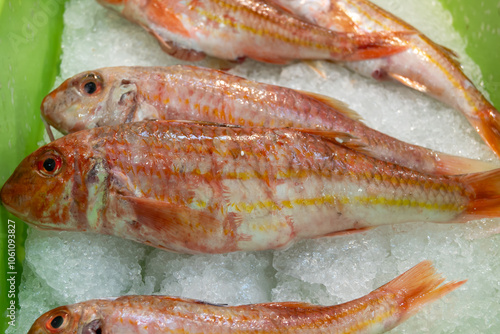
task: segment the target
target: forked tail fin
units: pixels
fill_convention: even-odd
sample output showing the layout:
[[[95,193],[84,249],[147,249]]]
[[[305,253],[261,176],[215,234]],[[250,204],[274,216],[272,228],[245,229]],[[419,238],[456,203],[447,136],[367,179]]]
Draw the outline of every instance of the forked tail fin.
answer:
[[[404,321],[419,311],[425,305],[434,302],[464,284],[467,280],[459,281],[454,281],[441,285],[445,279],[436,273],[431,261],[423,261],[378,289],[391,291],[400,297],[402,301],[400,305],[402,310],[402,314],[399,323]]]
[[[466,115],[468,120],[471,124],[476,130],[483,139],[488,146],[493,150],[497,156],[500,156],[500,114],[494,107],[487,103],[490,107],[480,111],[476,115],[472,116],[468,116]]]
[[[460,176],[461,181],[469,186],[473,190],[474,196],[470,200],[467,206],[464,218],[466,221],[475,219],[500,217],[500,169],[496,169],[487,172],[477,173]]]
[[[434,152],[437,161],[436,166],[436,173],[443,175],[454,175],[474,173],[500,168],[499,164],[494,162],[490,162],[466,158],[464,157],[455,156],[440,152]]]

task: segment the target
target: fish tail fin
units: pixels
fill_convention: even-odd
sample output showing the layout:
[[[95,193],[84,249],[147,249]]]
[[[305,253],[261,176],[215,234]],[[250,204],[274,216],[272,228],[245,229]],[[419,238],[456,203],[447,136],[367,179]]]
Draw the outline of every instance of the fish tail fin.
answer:
[[[415,266],[378,289],[388,291],[390,291],[396,294],[401,300],[400,305],[402,312],[399,322],[402,322],[415,314],[425,305],[434,302],[464,284],[467,280],[459,281],[454,281],[441,285],[444,281],[443,277],[435,271],[431,261],[426,260],[421,262]]]
[[[444,153],[439,152],[435,152],[436,164],[436,172],[441,175],[454,175],[474,173],[491,170],[500,167],[499,165],[493,162],[489,162],[451,155]]]
[[[500,169],[496,169],[490,171],[479,173],[475,173],[461,176],[461,181],[469,186],[474,191],[474,196],[470,201],[466,209],[466,220],[485,218],[492,218],[500,216]]]
[[[346,54],[341,60],[348,61],[358,61],[362,60],[386,57],[408,50],[409,46],[404,37],[415,33],[411,32],[393,32],[389,33],[383,32],[374,32],[374,33],[355,35],[351,37],[352,42],[356,46],[356,50],[354,52]]]
[[[489,107],[477,112],[474,116],[467,116],[469,121],[486,143],[493,151],[497,156],[500,156],[500,114],[494,107],[490,105]]]

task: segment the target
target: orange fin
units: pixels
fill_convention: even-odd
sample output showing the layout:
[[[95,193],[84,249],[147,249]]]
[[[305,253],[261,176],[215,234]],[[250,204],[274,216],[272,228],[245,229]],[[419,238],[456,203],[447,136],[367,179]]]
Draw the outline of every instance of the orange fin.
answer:
[[[477,114],[473,116],[466,115],[467,119],[476,130],[490,148],[494,151],[497,156],[500,156],[500,114],[492,105],[488,109],[475,112]]]
[[[358,25],[354,22],[350,16],[346,14],[345,10],[340,6],[338,1],[331,1],[330,6],[328,13],[328,17],[332,20],[327,21],[328,28],[331,29],[344,32],[357,32],[362,31]],[[317,24],[323,26],[319,21]]]
[[[454,281],[441,285],[445,279],[435,272],[435,269],[430,261],[423,261],[375,291],[388,290],[401,297],[402,299],[400,306],[402,308],[403,314],[399,322],[400,323],[404,321],[419,311],[425,305],[434,302],[464,284],[467,280],[459,281]]]
[[[221,223],[212,215],[203,211],[189,208],[183,205],[150,199],[127,196],[120,196],[120,200],[126,201],[135,212],[139,227],[143,225],[159,235],[167,244],[179,244],[190,249],[195,251],[201,247],[207,240],[211,239],[212,235],[216,234],[220,231]]]
[[[342,60],[349,61],[357,61],[387,57],[404,51],[408,48],[404,46],[383,46],[376,45],[372,46],[368,46],[364,48],[361,48],[355,52],[342,58]]]
[[[437,44],[442,50],[445,53],[451,58],[455,60],[459,58],[459,56],[456,52],[449,48],[439,44]]]
[[[332,60],[355,61],[378,58],[387,57],[407,50],[410,47],[406,41],[410,35],[415,35],[415,32],[401,31],[396,32],[375,32],[362,34],[352,33],[345,34],[351,36],[352,45],[358,48],[352,51],[354,52],[344,55],[340,55],[340,60],[338,55],[332,54]]]
[[[460,181],[461,181],[473,189],[474,195],[467,206],[466,213],[469,216],[464,218],[469,219],[489,218],[500,217],[500,169],[495,169],[495,170],[479,173],[465,175],[460,177]]]
[[[181,35],[185,37],[190,37],[189,31],[185,29],[183,24],[176,14],[171,11],[168,7],[168,2],[160,0],[152,0],[146,5],[147,7],[146,11],[149,21],[163,28],[168,30],[173,33]]]
[[[453,175],[474,173],[491,170],[495,169],[500,167],[500,165],[496,163],[466,158],[464,157],[455,156],[444,153],[439,152],[435,152],[437,164],[436,165],[436,172],[441,175]]]
[[[184,48],[176,46],[172,41],[166,41],[158,34],[153,30],[143,24],[139,24],[154,37],[156,38],[160,46],[163,51],[171,56],[184,61],[199,61],[205,58],[206,54],[202,52]]]
[[[304,60],[303,62],[308,66],[316,73],[322,78],[325,79],[327,78],[326,74],[323,69],[320,68],[321,64],[321,63],[315,60]]]
[[[424,93],[428,92],[428,87],[410,78],[394,73],[387,73],[388,76],[397,81],[407,86],[416,90]]]
[[[309,134],[320,136],[334,143],[359,152],[365,154],[372,156],[373,154],[367,146],[363,143],[356,137],[344,132],[338,132],[326,130],[307,129],[297,128],[292,128],[293,130]]]
[[[325,95],[299,90],[295,90],[300,93],[319,101],[333,108],[338,112],[353,120],[358,121],[362,121],[362,117],[355,111],[349,108],[347,104],[341,101]]]

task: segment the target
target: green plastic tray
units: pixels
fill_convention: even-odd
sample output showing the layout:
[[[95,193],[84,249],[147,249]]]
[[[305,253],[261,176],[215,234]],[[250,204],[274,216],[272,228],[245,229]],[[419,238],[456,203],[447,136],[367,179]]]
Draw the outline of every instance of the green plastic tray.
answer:
[[[39,114],[39,108],[41,101],[51,88],[59,70],[60,44],[63,25],[62,18],[65,0],[0,0],[0,162],[0,186],[3,184],[23,158],[37,148],[37,142],[42,139],[43,127]],[[483,85],[489,93],[495,106],[500,109],[500,2],[496,0],[483,0],[479,3],[471,0],[440,0],[450,10],[454,18],[454,26],[468,41],[467,53],[481,66],[484,80]],[[11,304],[18,305],[17,294],[21,278],[24,255],[24,242],[26,234],[26,226],[23,222],[7,213],[4,208],[0,206],[0,312],[0,333],[4,332],[8,325],[8,308]],[[9,219],[15,222],[15,267],[10,267],[12,260],[8,251]],[[15,290],[12,294],[8,279],[15,276]]]

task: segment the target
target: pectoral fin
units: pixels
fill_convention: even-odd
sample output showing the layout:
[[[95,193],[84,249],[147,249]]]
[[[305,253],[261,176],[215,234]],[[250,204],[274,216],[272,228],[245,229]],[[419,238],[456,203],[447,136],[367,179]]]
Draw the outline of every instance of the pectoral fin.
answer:
[[[194,234],[198,235],[214,233],[220,224],[214,216],[201,210],[192,209],[184,205],[156,200],[152,199],[123,196],[121,199],[128,202],[131,206],[135,213],[139,223],[148,227],[158,233],[165,233],[171,237],[178,238],[182,236],[187,237]]]
[[[150,34],[156,38],[160,46],[163,51],[171,56],[184,61],[199,61],[205,58],[206,54],[203,52],[197,51],[190,49],[183,48],[176,45],[171,41],[166,41],[157,33],[155,31],[144,25],[140,25],[146,30],[147,30]]]
[[[390,73],[390,72],[386,74],[393,79],[407,86],[416,90],[424,93],[428,92],[428,90],[427,86],[412,79],[395,73]]]
[[[220,235],[222,225],[215,216],[205,211],[192,209],[184,205],[151,199],[125,196],[120,196],[119,200],[127,202],[135,213],[137,223],[135,227],[140,229],[144,228],[157,235],[157,239],[164,241],[162,245],[154,245],[166,248],[186,252],[206,252],[205,246]]]

